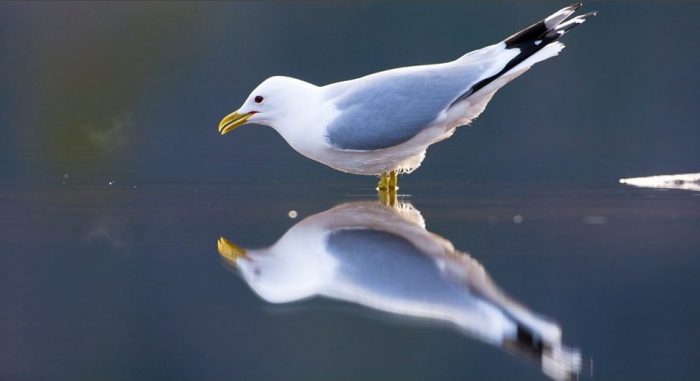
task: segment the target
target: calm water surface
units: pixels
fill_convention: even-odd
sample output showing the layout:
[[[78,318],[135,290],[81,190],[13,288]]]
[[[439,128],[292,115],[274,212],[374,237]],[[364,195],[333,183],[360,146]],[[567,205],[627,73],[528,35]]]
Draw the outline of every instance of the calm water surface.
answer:
[[[528,183],[457,184],[441,186],[403,186],[402,207],[411,209],[412,222],[404,222],[375,202],[372,189],[336,184],[278,186],[180,183],[150,184],[76,185],[6,186],[0,191],[0,264],[0,338],[0,379],[151,379],[216,380],[361,379],[547,380],[541,358],[552,346],[535,331],[513,335],[507,319],[521,323],[522,327],[559,327],[563,349],[581,352],[580,379],[700,379],[697,355],[700,283],[696,281],[700,268],[700,192],[639,189],[616,184]],[[315,250],[314,236],[299,236],[299,226],[312,225],[324,217],[356,230],[337,239],[329,252],[354,272],[340,289],[361,288],[361,293],[313,297],[328,290],[316,284],[303,289],[323,267],[308,254]],[[217,240],[222,236],[240,248],[268,248],[282,237],[293,243],[275,254],[277,300],[218,253]],[[451,244],[459,255],[473,260],[469,266],[397,260],[413,249],[416,259],[437,246]],[[466,277],[445,276],[445,269],[481,267],[504,297],[517,301],[520,311],[489,293],[489,284]],[[367,250],[379,252],[395,269],[384,278],[374,278],[383,264],[368,265]],[[430,305],[454,310],[432,320],[421,318],[421,306]],[[354,210],[355,222],[333,212],[363,204],[373,213],[370,217]],[[462,313],[472,318],[468,323],[438,323]],[[509,334],[521,347],[504,344]],[[507,318],[499,325],[494,323],[498,316]]]

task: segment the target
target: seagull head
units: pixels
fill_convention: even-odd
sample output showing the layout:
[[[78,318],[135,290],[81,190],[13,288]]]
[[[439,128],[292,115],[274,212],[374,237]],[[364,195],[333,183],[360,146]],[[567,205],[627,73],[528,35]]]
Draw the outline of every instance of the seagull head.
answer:
[[[276,128],[285,121],[294,120],[294,114],[298,114],[300,109],[304,107],[305,100],[317,87],[307,82],[289,77],[275,76],[267,79],[254,89],[240,108],[222,119],[218,128],[219,132],[223,135],[242,125],[250,123],[265,125]]]
[[[259,249],[243,249],[225,238],[221,237],[217,243],[219,253],[229,264],[234,266],[242,276],[245,281],[258,296],[271,303],[283,303],[295,301],[307,298],[319,293],[328,280],[329,266],[325,265],[314,255],[305,250],[304,242],[292,237],[291,241],[279,243],[267,248]]]

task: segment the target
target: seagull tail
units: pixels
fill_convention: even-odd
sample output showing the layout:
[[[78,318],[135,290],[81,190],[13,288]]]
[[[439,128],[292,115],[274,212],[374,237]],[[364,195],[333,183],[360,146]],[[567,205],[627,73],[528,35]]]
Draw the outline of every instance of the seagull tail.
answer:
[[[572,14],[582,6],[582,3],[575,3],[556,12],[544,19],[522,30],[507,38],[503,41],[506,49],[518,49],[520,52],[517,56],[510,60],[501,73],[504,74],[513,69],[526,69],[536,63],[556,55],[564,48],[564,45],[556,41],[570,30],[577,26],[582,24],[589,18],[598,14],[594,11],[568,19]]]
[[[591,12],[568,19],[572,14],[581,7],[583,3],[576,3],[559,10],[546,18],[514,34],[503,41],[505,52],[515,48],[520,52],[510,59],[504,67],[496,74],[478,82],[466,93],[458,99],[458,101],[485,88],[481,93],[487,96],[511,80],[523,73],[534,64],[557,55],[565,46],[557,40],[571,29],[583,23],[589,18],[596,15],[596,12]]]

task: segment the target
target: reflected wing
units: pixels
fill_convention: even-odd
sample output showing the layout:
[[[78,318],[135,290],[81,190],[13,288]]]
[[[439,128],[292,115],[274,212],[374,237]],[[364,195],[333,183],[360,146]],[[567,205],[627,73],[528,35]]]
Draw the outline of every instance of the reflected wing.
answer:
[[[385,231],[355,228],[335,231],[329,235],[327,243],[328,252],[332,254],[340,265],[338,272],[355,287],[362,290],[366,298],[380,298],[376,300],[358,300],[359,303],[374,305],[379,309],[382,300],[385,304],[384,308],[391,310],[392,303],[403,302],[406,306],[421,303],[433,305],[464,305],[469,289],[445,280],[442,273],[437,267],[432,257],[422,251],[407,239],[396,234]]]

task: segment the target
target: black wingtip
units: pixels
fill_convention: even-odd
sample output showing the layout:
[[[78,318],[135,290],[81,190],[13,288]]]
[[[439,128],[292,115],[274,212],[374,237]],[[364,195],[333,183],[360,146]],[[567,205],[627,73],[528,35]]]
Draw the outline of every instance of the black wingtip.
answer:
[[[563,8],[544,19],[512,35],[503,41],[509,46],[529,41],[536,41],[549,33],[550,35],[560,24],[566,24],[566,20],[584,5],[582,2],[577,2]],[[582,17],[584,18],[590,15],[595,15],[595,12],[591,12],[583,16],[578,16],[579,20]]]
[[[554,41],[572,29],[579,25],[583,24],[589,18],[596,15],[598,13],[595,11],[591,12],[574,17],[558,25],[554,28],[549,31],[545,34],[543,39],[550,42]]]
[[[510,60],[500,72],[490,77],[481,80],[475,84],[466,92],[458,98],[452,103],[454,104],[462,100],[486,86],[494,80],[539,51],[549,44],[555,42],[568,31],[581,24],[589,17],[597,15],[597,11],[590,12],[582,15],[570,18],[574,13],[578,9],[582,6],[582,2],[578,2],[561,9],[546,18],[510,36],[503,41],[506,49],[518,49],[519,52],[516,57]]]

